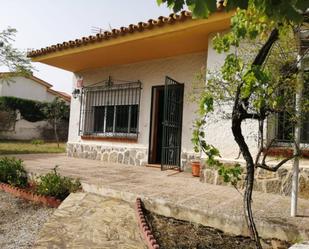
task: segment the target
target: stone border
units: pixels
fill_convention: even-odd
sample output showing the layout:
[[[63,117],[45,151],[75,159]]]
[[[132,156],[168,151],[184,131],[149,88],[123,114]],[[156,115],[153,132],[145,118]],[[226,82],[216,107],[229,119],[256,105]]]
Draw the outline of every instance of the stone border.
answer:
[[[148,149],[146,148],[126,146],[124,143],[123,146],[115,146],[114,144],[108,145],[92,144],[84,142],[79,143],[67,143],[67,155],[70,157],[82,158],[96,160],[100,160],[109,163],[114,163],[130,165],[137,166],[143,166],[147,164],[148,160]]]
[[[4,190],[3,191],[11,194],[17,197],[27,200],[37,203],[43,204],[50,207],[56,208],[61,204],[61,200],[57,199],[54,197],[46,196],[38,194],[16,187],[13,186],[5,183],[0,183],[0,190]]]
[[[142,206],[142,202],[140,198],[137,198],[136,201],[135,209],[139,227],[140,229],[140,231],[144,238],[148,247],[148,249],[158,249],[160,248],[152,233],[152,232],[148,225],[146,221],[145,216],[143,212]]]
[[[149,154],[148,147],[128,146],[128,144],[124,143],[116,145],[116,142],[110,142],[110,145],[103,144],[97,143],[93,144],[86,141],[80,142],[68,142],[66,148],[66,152],[68,157],[82,158],[95,160],[99,160],[104,162],[122,164],[136,166],[144,166],[148,164],[148,156]],[[190,162],[194,157],[195,154],[190,152],[182,151],[181,154],[181,170],[185,170],[190,167]]]
[[[170,199],[169,197],[164,198],[153,195],[150,193],[138,193],[133,190],[111,188],[107,186],[101,186],[91,183],[82,182],[83,191],[87,192],[123,200],[135,205],[136,199],[139,197],[143,199],[143,206],[148,210],[162,216],[170,217],[181,220],[198,223],[202,225],[216,228],[225,232],[237,235],[249,236],[247,225],[243,217],[243,213],[235,214],[231,215],[226,212],[219,212],[215,208],[211,209],[198,207],[193,207],[191,203],[184,203]],[[297,227],[288,222],[289,223],[280,222],[276,219],[265,219],[261,218],[256,218],[256,223],[261,237],[267,239],[276,239],[290,241],[299,238],[303,240],[309,240],[309,229],[302,227],[304,226]]]
[[[306,248],[308,249],[309,247],[309,241],[304,241],[306,242],[300,243],[295,244],[288,248],[291,249],[306,249]]]
[[[254,189],[252,190],[266,193],[270,193],[277,194],[285,196],[290,196],[291,192],[291,188],[292,170],[290,167],[281,167],[277,172],[273,172],[269,171],[259,168],[255,171],[255,176]],[[222,177],[221,177],[216,169],[205,166],[201,171],[200,180],[201,182],[216,185],[220,185],[231,186],[231,184],[224,182]],[[309,199],[309,168],[301,167],[299,173],[299,197],[303,199]],[[244,171],[241,176],[241,180],[236,184],[239,189],[244,189],[245,185],[245,167]]]

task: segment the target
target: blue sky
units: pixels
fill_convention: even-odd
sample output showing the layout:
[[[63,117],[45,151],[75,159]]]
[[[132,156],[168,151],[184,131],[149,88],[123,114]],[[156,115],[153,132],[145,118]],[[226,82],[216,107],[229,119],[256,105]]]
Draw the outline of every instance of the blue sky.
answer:
[[[158,6],[155,0],[7,0],[1,2],[0,27],[0,31],[10,26],[18,30],[14,45],[18,48],[24,50],[31,48],[36,49],[61,42],[93,34],[92,27],[99,27],[105,29],[116,28],[141,21],[145,21],[151,18],[155,18],[161,15],[168,15],[171,11],[165,6]],[[72,74],[66,71],[38,63],[34,63],[34,66],[37,70],[34,74],[38,77],[54,85],[54,89],[71,93],[72,85]]]

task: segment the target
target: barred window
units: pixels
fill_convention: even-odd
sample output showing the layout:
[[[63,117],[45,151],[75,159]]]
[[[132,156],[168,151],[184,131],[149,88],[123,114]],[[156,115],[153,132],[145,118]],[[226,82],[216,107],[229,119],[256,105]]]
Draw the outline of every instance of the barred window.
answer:
[[[103,86],[95,86],[83,88],[82,92],[81,103],[80,128],[80,135],[86,135],[106,137],[137,138],[138,134],[139,103],[140,102],[141,82],[135,82],[116,84],[109,81]]]
[[[278,142],[291,142],[293,137],[294,137],[294,126],[292,121],[291,123],[291,115],[287,112],[278,113],[276,138]],[[306,113],[302,113],[300,136],[301,143],[309,143],[309,112],[304,112]],[[309,97],[309,71],[305,71],[304,74],[304,84],[303,95],[303,99],[308,99]]]

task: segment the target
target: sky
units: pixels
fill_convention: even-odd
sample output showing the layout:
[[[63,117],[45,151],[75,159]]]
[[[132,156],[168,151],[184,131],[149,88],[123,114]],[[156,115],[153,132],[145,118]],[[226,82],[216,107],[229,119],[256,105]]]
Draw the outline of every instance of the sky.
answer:
[[[165,5],[158,6],[155,0],[0,0],[1,11],[0,18],[0,31],[9,27],[16,28],[18,32],[15,38],[14,46],[19,49],[23,50],[32,49],[37,49],[66,41],[94,34],[93,27],[101,28],[110,31],[110,27],[117,28],[141,21],[146,21],[151,18],[156,18],[161,15],[168,15],[171,11]],[[43,64],[39,63],[32,63],[36,70],[34,75],[53,85],[53,89],[66,92],[70,94],[72,91],[72,73],[67,71]]]

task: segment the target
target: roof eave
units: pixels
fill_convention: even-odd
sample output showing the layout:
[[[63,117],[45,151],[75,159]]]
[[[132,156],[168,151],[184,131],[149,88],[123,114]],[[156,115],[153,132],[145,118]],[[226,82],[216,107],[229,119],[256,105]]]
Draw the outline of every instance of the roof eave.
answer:
[[[212,15],[207,19],[188,19],[161,26],[157,26],[151,29],[145,30],[142,32],[127,33],[123,36],[111,37],[108,39],[85,44],[77,47],[69,47],[33,57],[31,61],[44,63],[50,65],[74,72],[86,69],[85,66],[74,67],[67,61],[65,66],[60,64],[60,60],[64,61],[69,59],[70,57],[74,65],[74,59],[79,58],[83,54],[85,57],[88,52],[89,55],[95,51],[110,51],[110,49],[118,47],[127,48],[136,44],[145,44],[153,39],[155,46],[159,46],[161,45],[155,42],[156,40],[168,36],[172,37],[183,32],[188,32],[185,34],[189,34],[190,30],[200,30],[206,34],[209,28],[209,32],[215,32],[225,30],[229,27],[230,19],[232,12],[227,13],[225,12],[220,12]],[[221,27],[220,25],[214,29],[210,26],[220,22],[225,24]],[[161,46],[173,46],[173,44],[166,44],[162,42]],[[181,53],[178,48],[177,54],[175,51],[175,55]],[[127,64],[129,62],[124,60],[123,64]],[[139,60],[145,60],[145,55],[144,57]],[[92,68],[99,65],[94,66],[88,65]],[[136,62],[139,58],[134,58]],[[195,50],[203,50],[198,48]],[[121,63],[120,61],[115,64]],[[165,56],[163,52],[161,54]],[[108,66],[105,64],[102,66]],[[192,50],[193,52],[197,52]],[[134,62],[133,58],[132,62]]]

